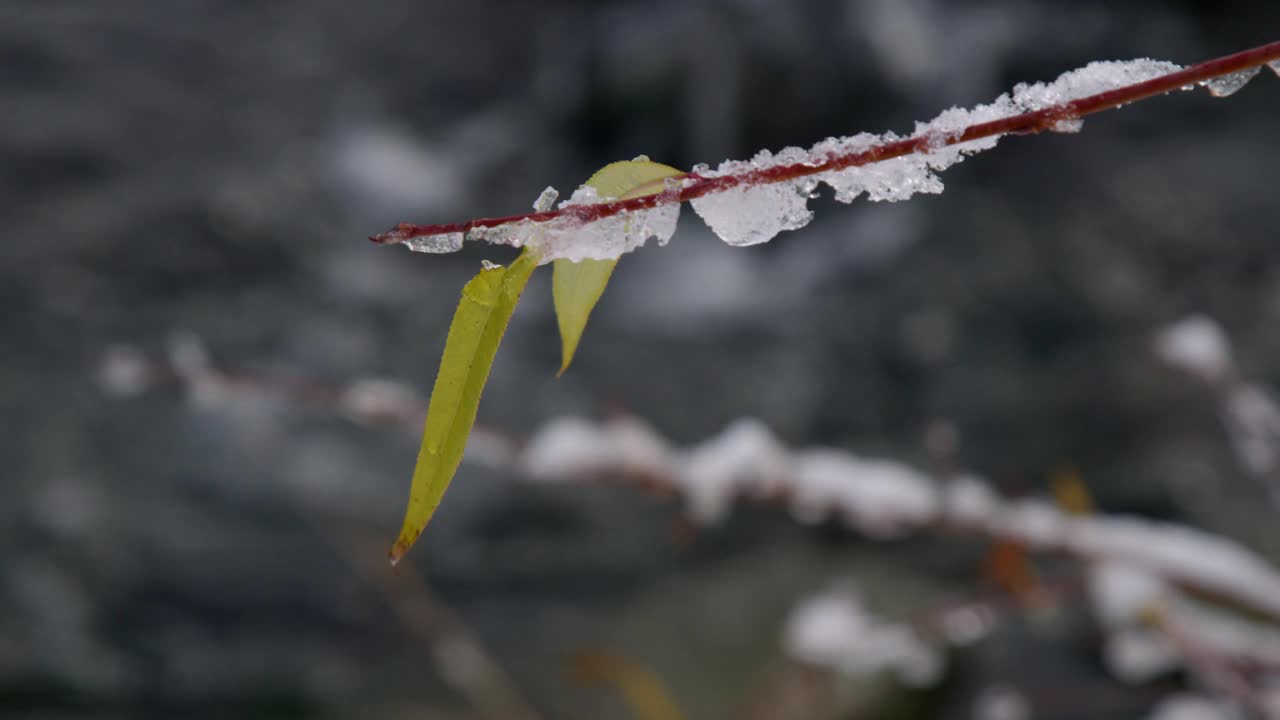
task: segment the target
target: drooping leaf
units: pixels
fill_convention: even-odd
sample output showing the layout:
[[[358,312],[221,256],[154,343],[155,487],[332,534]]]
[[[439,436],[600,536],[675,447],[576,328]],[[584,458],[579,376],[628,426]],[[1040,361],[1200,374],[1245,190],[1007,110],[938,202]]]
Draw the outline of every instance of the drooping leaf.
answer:
[[[568,368],[572,361],[591,312],[600,298],[617,263],[617,259],[607,260],[585,259],[579,262],[574,262],[564,259],[556,259],[553,264],[553,299],[562,341],[562,363],[556,375],[562,375]]]
[[[553,264],[553,299],[562,341],[562,364],[558,373],[562,375],[572,361],[590,314],[600,298],[618,260],[585,260],[577,262],[558,258]],[[584,184],[593,187],[599,196],[626,199],[659,193],[665,189],[664,178],[682,175],[684,171],[644,159],[611,163],[593,174]]]
[[[413,544],[436,510],[461,461],[469,433],[474,423],[481,395],[505,329],[531,273],[537,266],[537,258],[526,251],[508,267],[486,267],[465,286],[448,333],[445,349],[430,400],[423,438],[413,476],[409,502],[401,532],[390,553],[391,562],[398,562]]]
[[[453,319],[430,402],[423,439],[413,477],[410,498],[401,532],[390,553],[393,564],[403,557],[431,519],[458,468],[477,413],[480,398],[501,339],[523,289],[539,260],[527,250],[509,268],[487,268],[466,285]],[[569,363],[590,313],[607,283],[615,262],[557,263],[554,296],[565,344],[565,368]],[[603,197],[637,197],[663,191],[663,178],[684,174],[677,169],[643,160],[614,163],[600,170],[587,181]]]

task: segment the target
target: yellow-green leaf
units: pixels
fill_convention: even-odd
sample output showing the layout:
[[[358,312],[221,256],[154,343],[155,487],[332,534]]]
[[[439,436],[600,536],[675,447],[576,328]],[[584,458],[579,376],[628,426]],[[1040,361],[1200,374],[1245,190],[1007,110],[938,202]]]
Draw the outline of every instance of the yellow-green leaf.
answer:
[[[413,476],[409,502],[401,532],[390,553],[392,563],[398,562],[414,543],[436,510],[461,461],[469,433],[474,423],[481,395],[502,337],[524,287],[537,264],[537,258],[527,251],[508,267],[486,267],[466,285],[451,324],[439,370],[431,396],[422,442]]]
[[[559,373],[563,373],[571,363],[590,314],[600,298],[618,260],[584,260],[580,262],[558,259],[553,262],[553,299],[562,340],[562,363]],[[584,184],[594,188],[599,196],[625,199],[655,194],[664,190],[666,178],[685,174],[678,169],[646,160],[613,162],[598,171]]]
[[[562,340],[562,364],[557,374],[563,374],[571,363],[591,312],[600,298],[617,263],[616,259],[608,260],[585,259],[576,263],[565,259],[556,259],[553,264],[553,300]]]

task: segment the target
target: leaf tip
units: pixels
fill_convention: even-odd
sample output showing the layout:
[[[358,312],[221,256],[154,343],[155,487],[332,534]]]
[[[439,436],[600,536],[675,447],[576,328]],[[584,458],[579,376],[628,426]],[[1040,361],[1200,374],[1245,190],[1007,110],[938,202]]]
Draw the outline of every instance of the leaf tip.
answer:
[[[562,363],[555,375],[557,379],[563,376],[570,366],[572,362],[574,353],[573,349],[565,348],[563,355]]]
[[[390,550],[388,554],[388,558],[391,566],[396,566],[404,557],[417,539],[419,533],[402,533]]]

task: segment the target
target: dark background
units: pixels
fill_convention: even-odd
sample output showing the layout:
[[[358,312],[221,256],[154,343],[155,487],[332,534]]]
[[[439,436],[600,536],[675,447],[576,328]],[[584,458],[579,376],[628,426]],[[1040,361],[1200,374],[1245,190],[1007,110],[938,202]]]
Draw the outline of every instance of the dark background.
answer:
[[[757,694],[784,673],[778,634],[791,604],[837,577],[854,577],[888,615],[904,616],[942,596],[978,588],[983,544],[931,537],[877,544],[832,527],[802,529],[769,508],[740,509],[726,525],[677,542],[680,503],[620,487],[531,487],[503,474],[465,465],[436,520],[396,575],[383,560],[401,518],[418,429],[359,426],[316,404],[272,401],[271,385],[340,386],[379,376],[429,388],[459,290],[483,258],[505,263],[511,251],[483,246],[436,258],[371,245],[362,238],[402,220],[437,222],[524,211],[547,183],[567,194],[600,165],[641,154],[681,167],[863,131],[904,130],[949,106],[983,103],[1021,81],[1047,80],[1093,60],[1150,56],[1186,64],[1280,38],[1280,4],[911,0],[658,2],[64,2],[0,2],[0,592],[0,715],[7,717],[493,717],[447,676],[461,662],[441,640],[465,631],[541,718],[631,717],[618,695],[574,675],[574,657],[595,648],[655,674],[691,718],[777,716]],[[520,435],[559,415],[632,412],[681,445],[706,439],[739,416],[759,417],[791,445],[827,445],[924,464],[924,428],[949,420],[963,437],[958,460],[1013,494],[1042,492],[1055,468],[1076,468],[1103,509],[1185,521],[1280,557],[1274,508],[1232,459],[1209,390],[1152,356],[1151,332],[1193,311],[1215,316],[1232,336],[1242,374],[1268,387],[1280,379],[1279,82],[1267,72],[1229,100],[1188,92],[1088,119],[1082,134],[1013,138],[945,173],[946,193],[897,204],[815,202],[815,223],[755,249],[725,247],[687,208],[671,245],[625,257],[564,379],[546,277],[535,277],[500,352],[479,417],[485,426]],[[966,718],[978,692],[997,684],[1027,691],[1038,718],[1137,717],[1179,681],[1131,689],[1108,677],[1085,621],[1039,624],[1015,617],[953,663],[946,683],[894,716]],[[124,342],[163,363],[175,337],[199,337],[219,367],[268,382],[262,397],[201,404],[178,382],[129,398],[113,397],[94,379],[104,350]]]

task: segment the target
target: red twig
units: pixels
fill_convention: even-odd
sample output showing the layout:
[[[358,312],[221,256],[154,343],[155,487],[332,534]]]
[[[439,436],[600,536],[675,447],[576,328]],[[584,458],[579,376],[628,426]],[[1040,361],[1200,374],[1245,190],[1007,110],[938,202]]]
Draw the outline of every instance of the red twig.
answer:
[[[916,153],[926,153],[942,144],[953,145],[983,138],[1008,134],[1034,134],[1053,128],[1058,122],[1079,118],[1268,63],[1280,59],[1280,39],[1267,44],[1211,60],[1149,80],[1081,98],[1065,103],[967,127],[963,132],[944,137],[919,136],[883,144],[858,152],[831,155],[825,162],[782,165],[710,178],[691,173],[678,177],[693,181],[669,192],[606,203],[579,205],[553,210],[500,217],[475,219],[460,223],[425,225],[402,223],[388,231],[368,238],[378,244],[393,244],[417,237],[467,231],[480,227],[493,227],[522,220],[544,222],[569,215],[585,223],[622,213],[646,209],[665,204],[690,200],[737,186],[773,183],[878,162]]]

